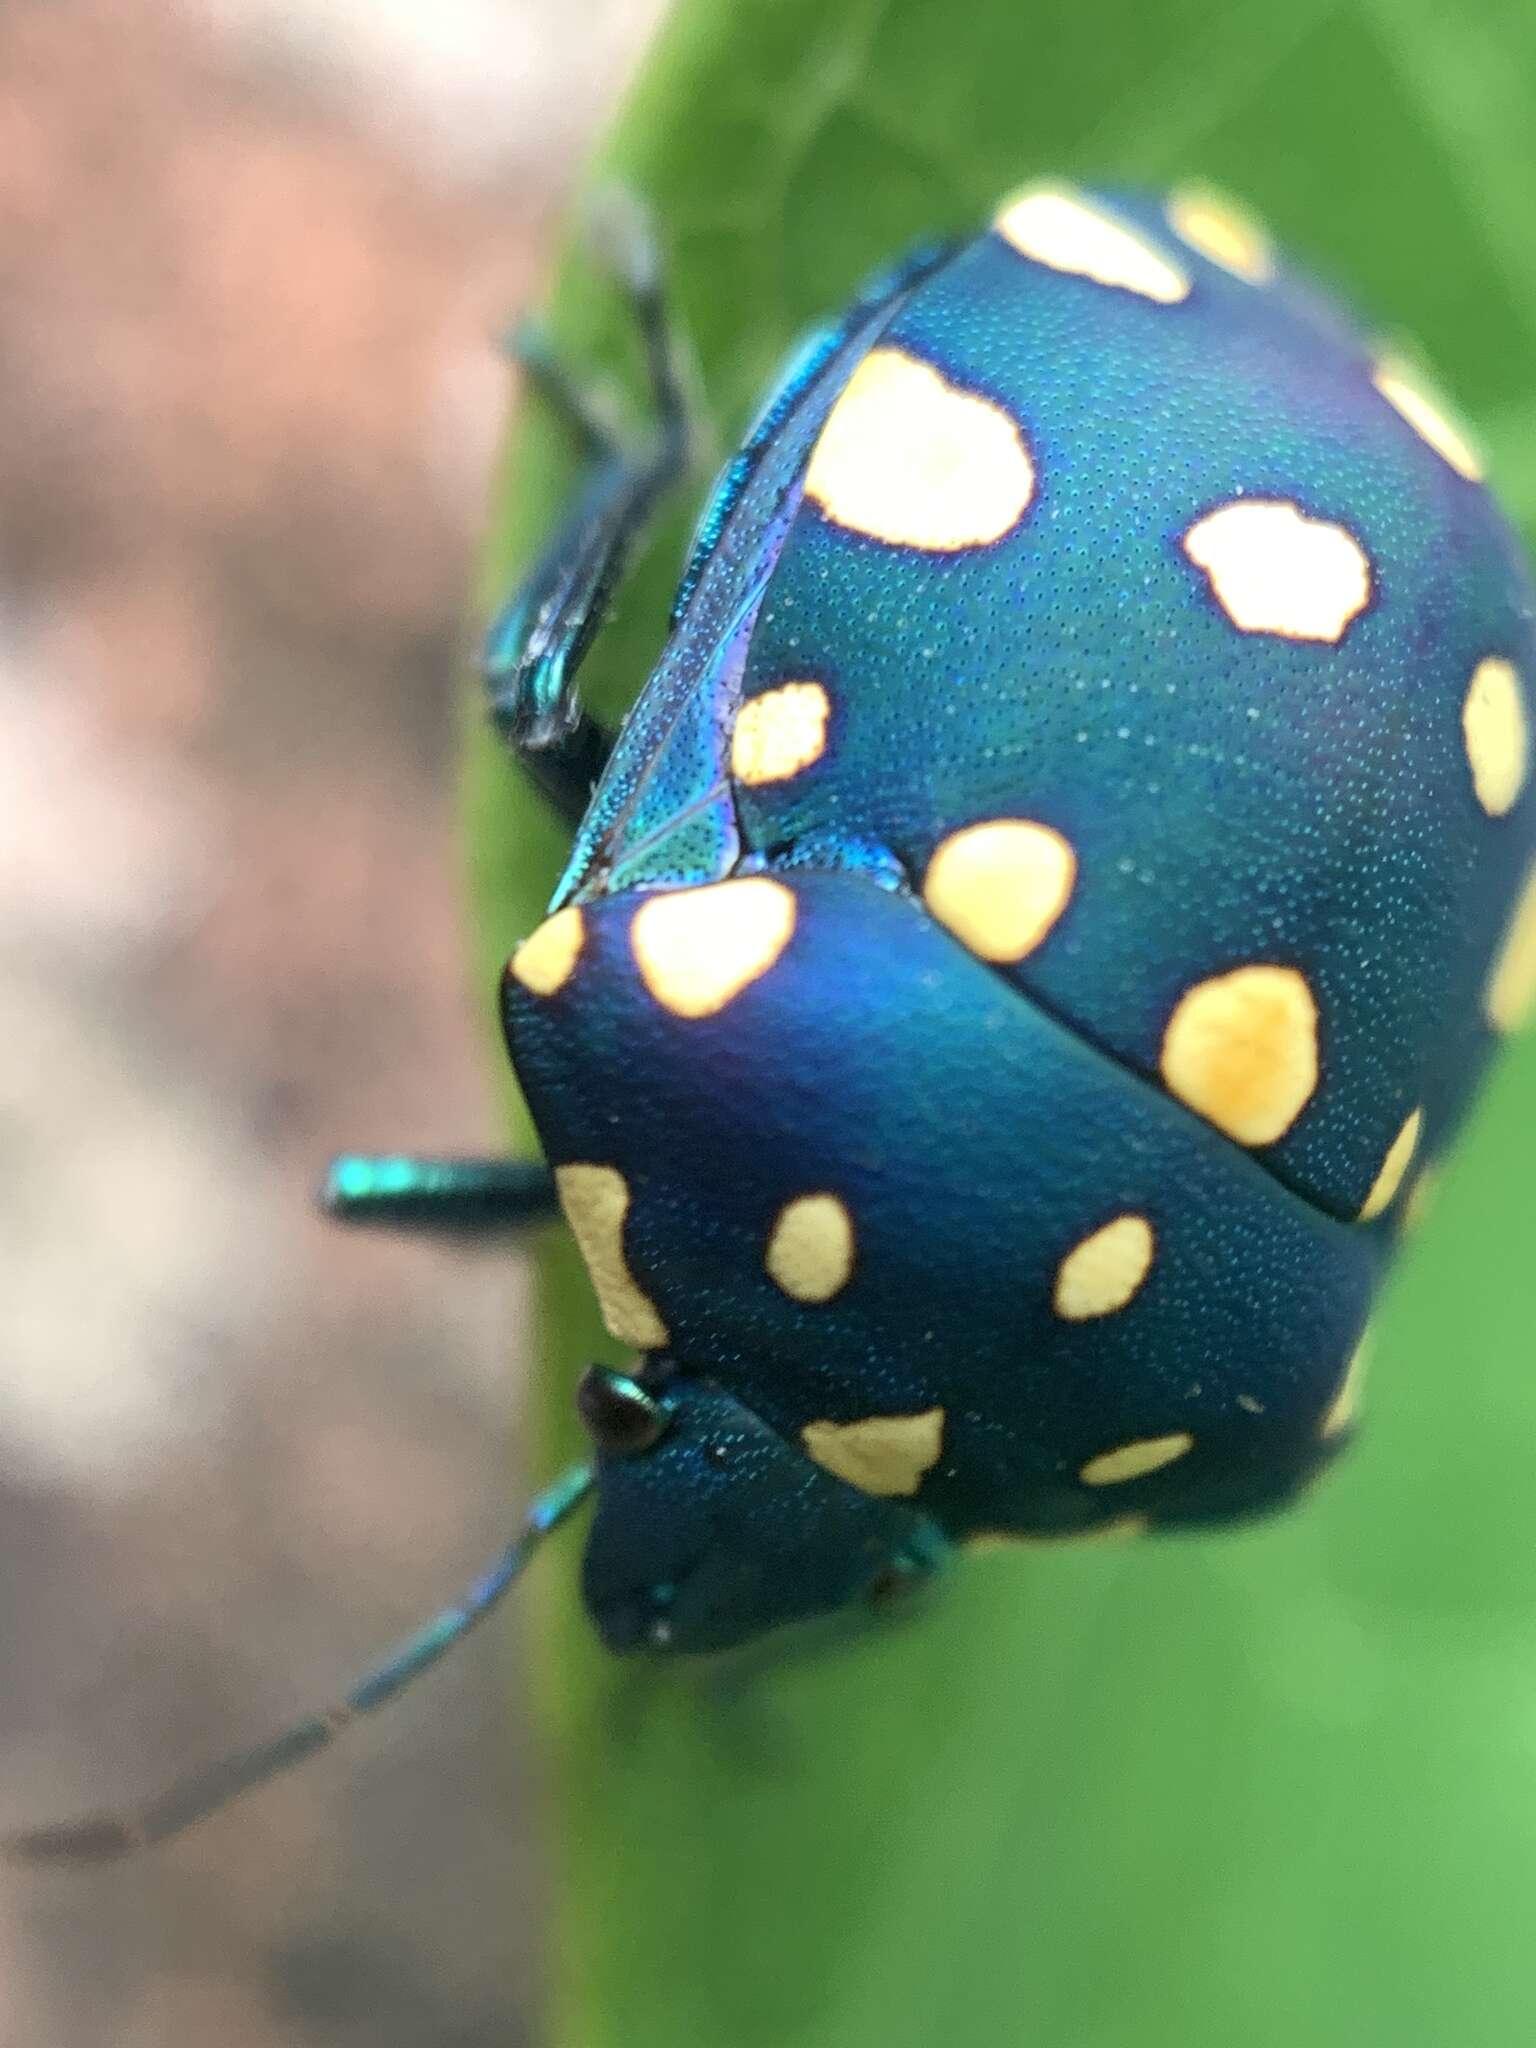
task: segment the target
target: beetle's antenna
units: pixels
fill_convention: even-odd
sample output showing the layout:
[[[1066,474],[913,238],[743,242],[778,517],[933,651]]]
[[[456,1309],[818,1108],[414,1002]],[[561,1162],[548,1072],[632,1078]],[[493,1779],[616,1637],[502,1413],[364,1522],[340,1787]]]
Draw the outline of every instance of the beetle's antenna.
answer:
[[[499,1603],[546,1537],[578,1506],[593,1486],[593,1467],[585,1463],[573,1466],[533,1500],[513,1541],[458,1605],[443,1610],[351,1688],[337,1703],[305,1718],[263,1745],[236,1753],[198,1771],[139,1808],[120,1814],[97,1814],[24,1832],[0,1841],[0,1854],[22,1861],[89,1861],[110,1859],[177,1834],[263,1782],[288,1770],[325,1746],[354,1718],[382,1706],[438,1661]]]

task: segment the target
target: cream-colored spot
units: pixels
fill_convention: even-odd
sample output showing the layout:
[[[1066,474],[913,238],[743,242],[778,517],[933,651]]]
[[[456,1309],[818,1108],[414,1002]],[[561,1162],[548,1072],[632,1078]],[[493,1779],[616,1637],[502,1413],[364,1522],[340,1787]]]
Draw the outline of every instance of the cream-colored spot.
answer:
[[[1066,187],[1036,185],[1006,200],[993,223],[997,233],[1023,256],[1060,272],[1081,276],[1105,286],[1118,287],[1162,304],[1175,304],[1188,296],[1191,280],[1183,270],[1138,233]]]
[[[867,1494],[890,1497],[913,1495],[941,1454],[945,1414],[941,1406],[910,1415],[878,1416],[847,1424],[819,1421],[805,1425],[801,1437],[807,1453],[815,1463]]]
[[[933,367],[890,347],[873,349],[859,364],[825,422],[806,471],[804,491],[836,525],[891,545],[943,551],[983,547],[1000,539],[1020,522],[1035,492],[1034,467],[1018,422],[994,401],[951,384]]]
[[[628,1267],[623,1244],[623,1227],[630,1203],[630,1190],[622,1173],[607,1165],[575,1164],[555,1168],[558,1197],[584,1259],[606,1328],[619,1342],[650,1350],[668,1342],[668,1332],[656,1308],[637,1283]]]
[[[1508,660],[1488,656],[1474,670],[1463,707],[1462,726],[1475,794],[1483,809],[1493,818],[1506,815],[1525,788],[1528,770],[1528,723],[1519,673]]]
[[[1112,1517],[1086,1527],[1039,1532],[996,1530],[979,1531],[962,1539],[962,1546],[968,1556],[979,1557],[1031,1549],[1054,1548],[1065,1546],[1083,1547],[1119,1541],[1147,1533],[1151,1527],[1150,1517],[1139,1514],[1126,1514]]]
[[[855,1231],[846,1205],[832,1193],[814,1193],[793,1199],[781,1209],[768,1240],[765,1262],[768,1274],[785,1294],[805,1303],[824,1303],[838,1294],[852,1276],[855,1252]]]
[[[1325,1439],[1334,1437],[1346,1430],[1356,1419],[1372,1346],[1371,1336],[1368,1332],[1358,1343],[1339,1387],[1323,1419],[1320,1433]]]
[[[677,1016],[695,1019],[715,1014],[775,964],[791,938],[796,920],[796,898],[784,884],[768,876],[748,876],[651,896],[638,908],[631,926],[631,948],[644,985],[657,1002]]]
[[[1294,502],[1242,499],[1225,505],[1199,520],[1183,537],[1183,551],[1207,576],[1212,592],[1232,623],[1242,631],[1336,644],[1370,599],[1373,584],[1369,560],[1357,539],[1339,524],[1308,516]]]
[[[567,906],[542,923],[513,953],[509,970],[519,982],[537,996],[550,996],[562,987],[574,969],[584,941],[584,923],[580,907]]]
[[[1070,898],[1076,875],[1076,855],[1067,840],[1050,827],[1020,819],[999,819],[960,829],[941,843],[928,866],[923,885],[923,899],[934,917],[981,959],[1013,964],[1032,952],[1048,934]]]
[[[1239,1142],[1251,1146],[1269,1145],[1284,1135],[1310,1100],[1318,1081],[1317,1008],[1307,980],[1294,968],[1255,963],[1195,985],[1179,1001],[1165,1031],[1159,1064],[1168,1090]]]
[[[1094,1486],[1120,1484],[1145,1476],[1185,1456],[1193,1448],[1194,1438],[1189,1432],[1179,1431],[1167,1435],[1130,1442],[1092,1457],[1081,1469],[1080,1476],[1083,1483]]]
[[[1467,481],[1482,482],[1486,465],[1462,426],[1453,419],[1446,401],[1432,390],[1423,374],[1395,357],[1381,361],[1372,377],[1376,388],[1428,445]]]
[[[1519,895],[1505,933],[1484,996],[1485,1015],[1495,1029],[1505,1032],[1517,1030],[1528,1020],[1536,1003],[1536,866],[1532,868]]]
[[[1058,1316],[1076,1322],[1104,1316],[1124,1308],[1140,1290],[1152,1265],[1156,1240],[1148,1219],[1133,1212],[1118,1216],[1081,1241],[1063,1259],[1057,1273],[1052,1303]]]
[[[1171,226],[1184,241],[1219,266],[1247,283],[1262,284],[1272,280],[1275,268],[1271,244],[1262,226],[1234,201],[1206,186],[1189,186],[1173,192],[1165,208]]]
[[[1394,1200],[1415,1154],[1422,1129],[1423,1112],[1417,1108],[1405,1121],[1387,1152],[1379,1172],[1359,1213],[1359,1221],[1369,1221],[1381,1215]]]
[[[787,780],[820,758],[825,748],[830,703],[822,684],[812,681],[788,682],[743,703],[738,711],[732,738],[732,771],[737,780],[752,787]]]

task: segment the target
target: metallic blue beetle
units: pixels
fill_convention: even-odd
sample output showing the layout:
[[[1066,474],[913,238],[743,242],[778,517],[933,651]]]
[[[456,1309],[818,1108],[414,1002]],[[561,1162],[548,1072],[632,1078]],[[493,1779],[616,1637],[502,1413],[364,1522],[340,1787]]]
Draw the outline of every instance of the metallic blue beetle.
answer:
[[[584,1594],[610,1647],[707,1651],[922,1577],[967,1539],[1189,1528],[1277,1507],[1308,1483],[1349,1434],[1369,1308],[1420,1176],[1451,1139],[1494,1043],[1536,1000],[1536,811],[1527,786],[1527,691],[1536,675],[1532,586],[1466,437],[1414,370],[1384,358],[1233,209],[1201,191],[1161,199],[1036,186],[1007,200],[980,236],[909,259],[800,350],[707,506],[656,668],[615,743],[580,708],[573,679],[637,527],[684,456],[684,405],[649,244],[631,219],[614,242],[649,352],[660,426],[638,453],[615,445],[581,390],[535,345],[528,360],[591,451],[572,516],[493,632],[488,667],[496,722],[578,831],[548,919],[512,956],[503,991],[507,1039],[551,1167],[349,1159],[332,1176],[337,1214],[459,1228],[565,1208],[613,1336],[640,1355],[624,1374],[593,1367],[578,1397],[596,1457],[544,1495],[496,1571],[334,1711],[132,1816],[28,1837],[30,1851],[101,1851],[165,1833],[322,1742],[442,1653],[507,1587],[537,1537],[594,1487]]]

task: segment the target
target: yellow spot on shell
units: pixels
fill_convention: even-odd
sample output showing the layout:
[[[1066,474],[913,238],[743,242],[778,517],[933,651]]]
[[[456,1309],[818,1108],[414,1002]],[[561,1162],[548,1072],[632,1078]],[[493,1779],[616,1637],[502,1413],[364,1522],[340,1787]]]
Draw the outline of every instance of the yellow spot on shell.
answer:
[[[1377,1177],[1359,1213],[1359,1221],[1369,1221],[1382,1214],[1394,1200],[1415,1154],[1422,1130],[1423,1112],[1417,1108],[1405,1121],[1389,1148]]]
[[[1431,389],[1427,377],[1397,359],[1389,358],[1379,364],[1373,376],[1374,386],[1430,447],[1468,481],[1481,482],[1485,474],[1485,462],[1461,425],[1453,419],[1448,403]]]
[[[1307,981],[1295,968],[1255,963],[1195,985],[1179,1000],[1166,1029],[1161,1054],[1161,1072],[1168,1090],[1241,1144],[1255,1147],[1273,1143],[1285,1134],[1311,1098],[1318,1081],[1317,1008]]]
[[[1368,1332],[1358,1343],[1339,1387],[1324,1417],[1320,1433],[1325,1439],[1337,1436],[1351,1426],[1357,1416],[1372,1345],[1371,1337]]]
[[[1058,919],[1071,894],[1076,874],[1076,855],[1067,840],[1050,827],[1020,819],[998,819],[957,830],[940,844],[928,866],[923,885],[923,899],[934,917],[981,959],[999,963],[1016,963],[1038,947]]]
[[[1057,186],[1034,186],[1006,200],[993,223],[997,233],[1023,256],[1060,272],[1084,277],[1101,285],[1121,288],[1162,304],[1174,304],[1189,296],[1189,275],[1141,235],[1068,188]]]
[[[1536,867],[1532,868],[1527,877],[1506,930],[1485,994],[1485,1012],[1492,1027],[1506,1033],[1518,1029],[1527,1021],[1536,1005]]]
[[[845,1425],[821,1420],[804,1426],[801,1439],[812,1461],[867,1494],[889,1497],[914,1495],[941,1453],[945,1417],[943,1407],[935,1407],[915,1414],[872,1417]]]
[[[806,471],[805,492],[836,525],[891,545],[943,551],[982,547],[999,540],[1019,523],[1034,496],[1035,471],[1018,422],[994,401],[951,384],[937,370],[893,347],[874,348],[858,365],[825,422]]]
[[[559,1199],[587,1267],[605,1325],[618,1342],[650,1350],[668,1342],[668,1331],[655,1307],[632,1276],[623,1248],[623,1227],[630,1203],[630,1189],[622,1173],[607,1165],[575,1164],[555,1168],[555,1178]]]
[[[568,906],[545,921],[514,951],[510,963],[510,971],[519,982],[539,997],[552,995],[564,985],[576,965],[584,940],[584,922],[580,907]]]
[[[1057,1315],[1076,1322],[1115,1313],[1131,1301],[1143,1285],[1154,1259],[1155,1239],[1151,1225],[1143,1215],[1128,1213],[1118,1216],[1081,1241],[1062,1261],[1056,1277],[1053,1302]]]
[[[1475,793],[1482,808],[1492,817],[1502,817],[1512,808],[1525,787],[1528,769],[1528,726],[1521,680],[1512,663],[1499,657],[1487,657],[1479,663],[1473,674],[1463,708],[1462,727]]]
[[[989,1530],[979,1531],[963,1539],[962,1546],[968,1556],[985,1556],[1027,1549],[1057,1548],[1068,1545],[1082,1547],[1124,1540],[1147,1533],[1151,1526],[1150,1517],[1139,1514],[1124,1514],[1104,1520],[1083,1528],[1033,1532],[1027,1531]]]
[[[1275,270],[1272,249],[1264,229],[1238,203],[1206,186],[1189,186],[1173,192],[1165,209],[1171,226],[1184,241],[1219,266],[1247,283],[1262,284],[1272,280]]]
[[[765,1261],[768,1274],[786,1295],[805,1303],[823,1303],[833,1298],[847,1283],[852,1274],[855,1251],[855,1230],[843,1200],[830,1193],[815,1193],[796,1198],[785,1205],[777,1217],[768,1242]]]
[[[738,781],[752,787],[786,780],[818,760],[824,751],[830,706],[826,691],[818,681],[797,681],[784,684],[744,702],[737,713],[732,742],[732,772]]]
[[[1184,1457],[1193,1448],[1194,1438],[1189,1432],[1179,1431],[1167,1435],[1130,1442],[1092,1457],[1081,1469],[1080,1477],[1083,1483],[1094,1486],[1120,1484],[1145,1476]]]
[[[644,985],[658,1003],[677,1016],[695,1019],[715,1014],[774,965],[790,940],[796,921],[796,900],[787,886],[768,876],[748,876],[651,896],[642,903],[631,924],[631,948]]]
[[[1357,539],[1339,524],[1309,516],[1291,501],[1240,499],[1218,508],[1198,521],[1183,537],[1183,551],[1207,576],[1214,596],[1232,623],[1242,631],[1335,644],[1371,599],[1372,579],[1369,560]]]

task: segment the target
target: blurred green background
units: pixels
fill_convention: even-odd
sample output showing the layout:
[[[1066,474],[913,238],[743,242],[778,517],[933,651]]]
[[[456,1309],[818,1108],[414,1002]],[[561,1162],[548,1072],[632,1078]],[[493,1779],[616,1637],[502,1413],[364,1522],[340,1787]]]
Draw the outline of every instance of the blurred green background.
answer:
[[[1535,1043],[1507,1057],[1386,1302],[1359,1451],[1299,1512],[1240,1536],[978,1561],[922,1619],[843,1651],[825,1644],[688,1671],[622,1672],[597,1656],[574,1601],[574,1545],[544,1570],[528,1642],[551,1781],[545,1832],[556,1891],[549,2038],[559,2048],[920,2048],[1034,2044],[1078,2048],[1508,2043],[1536,2035],[1536,1344]],[[1377,325],[1425,351],[1492,447],[1496,484],[1529,531],[1536,509],[1536,16],[1525,1],[1478,0],[1454,15],[1427,0],[1300,0],[1286,8],[1201,1],[785,0],[761,9],[683,0],[601,160],[656,206],[722,435],[737,430],[761,381],[794,332],[915,235],[974,219],[1008,185],[1040,169],[1152,183],[1199,175],[1235,192]],[[473,857],[486,971],[539,916],[559,862],[555,836],[478,737],[469,764]],[[567,1443],[571,1376],[588,1357],[613,1357],[569,1252],[552,1247],[545,1272],[540,1471]],[[636,576],[591,664],[591,696],[612,712],[630,699],[653,658],[683,526],[675,521]],[[570,472],[548,420],[530,417],[511,454],[487,596],[525,556]],[[556,327],[576,353],[621,369],[629,363],[612,302],[574,254],[560,273]]]

